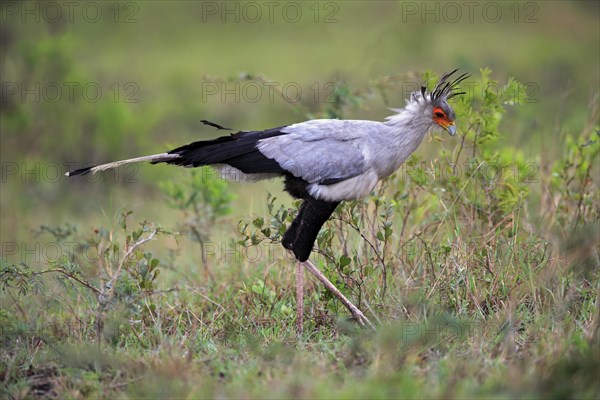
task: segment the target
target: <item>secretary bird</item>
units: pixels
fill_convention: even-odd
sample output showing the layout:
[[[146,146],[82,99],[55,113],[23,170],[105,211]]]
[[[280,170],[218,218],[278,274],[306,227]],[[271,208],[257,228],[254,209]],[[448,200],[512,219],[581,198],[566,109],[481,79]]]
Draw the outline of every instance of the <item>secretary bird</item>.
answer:
[[[449,79],[457,70],[441,75],[436,87],[430,92],[424,87],[410,95],[404,109],[391,109],[396,113],[383,121],[319,119],[258,131],[243,131],[211,140],[196,141],[164,153],[140,157],[79,169],[66,173],[69,177],[102,171],[126,164],[140,162],[163,163],[186,167],[213,166],[225,178],[250,181],[283,176],[285,190],[294,197],[303,200],[297,215],[283,236],[281,244],[293,253],[298,262],[296,272],[297,285],[298,331],[302,331],[303,265],[339,298],[361,325],[373,325],[308,259],[319,231],[341,201],[359,199],[368,195],[379,181],[391,175],[417,148],[427,133],[435,128],[443,128],[452,136],[456,135],[455,112],[447,102],[452,97],[465,93],[458,90],[458,84],[470,76],[466,73],[449,82]],[[204,123],[220,129],[228,129],[204,120]]]

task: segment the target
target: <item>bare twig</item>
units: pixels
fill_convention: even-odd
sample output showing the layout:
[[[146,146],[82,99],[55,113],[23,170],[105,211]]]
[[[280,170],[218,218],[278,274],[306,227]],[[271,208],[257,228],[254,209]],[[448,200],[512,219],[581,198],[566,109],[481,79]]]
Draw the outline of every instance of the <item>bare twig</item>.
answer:
[[[47,273],[54,273],[54,272],[63,274],[69,278],[74,280],[82,285],[87,288],[93,291],[97,294],[101,294],[100,290],[90,284],[86,282],[74,275],[63,269],[58,268],[56,269],[50,269],[37,272],[33,273],[33,275],[39,275]]]
[[[209,302],[220,308],[223,311],[225,311],[225,308],[219,303],[218,303],[211,299],[200,291],[200,290],[197,289],[199,288],[187,287],[188,290],[192,290],[192,291],[200,296]]]
[[[138,247],[144,244],[153,239],[153,238],[157,232],[157,229],[155,229],[145,238],[140,240],[135,243],[130,247],[128,249],[119,264],[117,270],[111,277],[109,281],[105,284],[104,289],[101,294],[105,295],[111,291],[116,281],[119,276],[121,271],[124,264]]]

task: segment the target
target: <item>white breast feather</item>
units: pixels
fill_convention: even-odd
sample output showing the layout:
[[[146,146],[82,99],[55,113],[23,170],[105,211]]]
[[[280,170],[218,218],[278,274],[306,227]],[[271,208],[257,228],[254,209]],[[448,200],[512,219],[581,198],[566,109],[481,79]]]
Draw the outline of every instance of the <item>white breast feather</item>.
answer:
[[[360,175],[331,185],[320,185],[315,183],[308,186],[308,191],[314,198],[332,201],[353,200],[362,198],[369,195],[379,180],[377,173],[372,170],[370,170]]]

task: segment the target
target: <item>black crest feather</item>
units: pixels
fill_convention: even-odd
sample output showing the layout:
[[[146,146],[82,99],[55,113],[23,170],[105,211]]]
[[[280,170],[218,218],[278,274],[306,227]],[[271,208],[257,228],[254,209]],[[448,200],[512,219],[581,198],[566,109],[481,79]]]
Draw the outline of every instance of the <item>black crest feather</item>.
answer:
[[[450,99],[451,98],[458,95],[465,94],[465,92],[458,91],[458,85],[466,79],[470,77],[470,74],[464,73],[452,81],[447,80],[458,71],[458,68],[450,72],[443,74],[440,78],[434,89],[431,93],[431,99],[434,100],[440,98]]]

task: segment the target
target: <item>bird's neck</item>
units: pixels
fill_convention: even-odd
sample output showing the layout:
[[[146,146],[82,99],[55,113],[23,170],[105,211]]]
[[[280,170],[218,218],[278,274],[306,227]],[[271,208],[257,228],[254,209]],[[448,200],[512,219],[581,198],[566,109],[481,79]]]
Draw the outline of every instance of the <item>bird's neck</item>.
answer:
[[[387,150],[392,161],[384,171],[386,176],[394,172],[418,147],[427,133],[429,132],[432,127],[431,118],[427,118],[425,111],[415,107],[406,108],[399,110],[397,114],[387,117],[385,124],[388,128],[387,139],[388,146]]]

